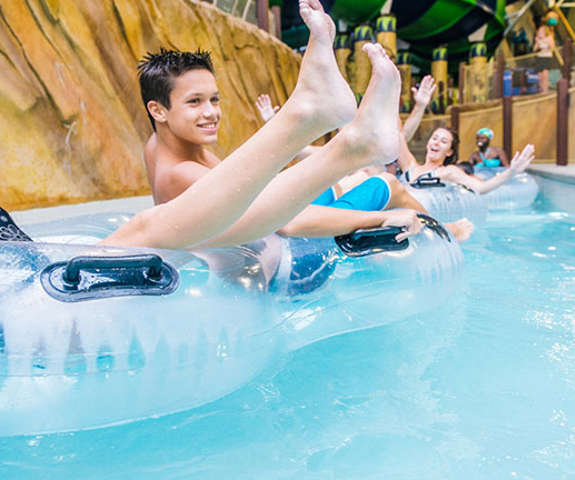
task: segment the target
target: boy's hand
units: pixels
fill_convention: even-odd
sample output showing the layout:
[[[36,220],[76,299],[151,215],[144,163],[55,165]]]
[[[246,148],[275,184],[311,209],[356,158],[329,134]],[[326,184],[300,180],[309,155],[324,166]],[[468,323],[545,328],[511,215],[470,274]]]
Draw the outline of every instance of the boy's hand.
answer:
[[[256,105],[263,120],[267,123],[275,114],[279,110],[279,106],[272,106],[270,97],[266,94],[263,94],[257,97]]]
[[[406,230],[395,237],[396,241],[399,242],[409,237],[417,234],[422,230],[423,226],[419,219],[415,210],[407,209],[395,209],[384,212],[389,216],[381,225],[383,227],[402,227]]]
[[[436,87],[435,81],[431,75],[426,75],[423,79],[420,85],[419,89],[411,88],[414,95],[414,100],[416,104],[424,108],[428,105],[431,100],[434,91]]]

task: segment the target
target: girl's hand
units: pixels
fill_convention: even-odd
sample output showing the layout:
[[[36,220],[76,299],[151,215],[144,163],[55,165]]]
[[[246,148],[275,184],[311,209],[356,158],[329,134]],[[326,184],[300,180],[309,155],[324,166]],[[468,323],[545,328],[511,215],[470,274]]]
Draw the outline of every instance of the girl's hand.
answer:
[[[280,107],[278,106],[272,106],[270,97],[266,94],[263,94],[258,97],[256,101],[256,105],[262,118],[266,123],[276,114]]]
[[[415,103],[424,108],[428,105],[436,88],[435,79],[430,75],[428,75],[423,78],[419,88],[420,89],[412,88]]]
[[[521,152],[516,152],[510,164],[510,169],[513,175],[523,172],[535,157],[534,152],[534,146],[531,144],[527,144]]]

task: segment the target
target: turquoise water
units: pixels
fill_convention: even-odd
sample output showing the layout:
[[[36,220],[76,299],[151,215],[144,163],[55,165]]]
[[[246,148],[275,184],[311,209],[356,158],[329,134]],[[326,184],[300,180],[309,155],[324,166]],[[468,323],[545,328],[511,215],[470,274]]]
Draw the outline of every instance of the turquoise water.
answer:
[[[465,282],[449,304],[436,311],[382,327],[328,339],[293,353],[243,388],[222,399],[189,412],[112,428],[75,433],[0,439],[0,479],[12,479],[260,479],[575,479],[575,217],[558,209],[550,200],[538,201],[533,210],[491,216],[489,222],[464,249],[466,257]]]

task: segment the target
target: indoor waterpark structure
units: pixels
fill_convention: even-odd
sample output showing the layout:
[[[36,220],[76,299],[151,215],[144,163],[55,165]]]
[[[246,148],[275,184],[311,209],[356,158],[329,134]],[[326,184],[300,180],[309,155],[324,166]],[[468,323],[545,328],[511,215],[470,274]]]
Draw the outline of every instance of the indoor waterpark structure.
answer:
[[[0,480],[240,479],[561,480],[575,478],[575,110],[575,1],[553,0],[0,0],[0,371]]]

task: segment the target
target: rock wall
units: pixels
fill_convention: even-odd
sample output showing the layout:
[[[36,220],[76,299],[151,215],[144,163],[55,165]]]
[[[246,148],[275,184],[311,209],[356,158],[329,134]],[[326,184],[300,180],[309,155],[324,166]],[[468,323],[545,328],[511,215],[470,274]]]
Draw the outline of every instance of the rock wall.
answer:
[[[300,59],[288,47],[254,26],[227,15],[206,3],[186,0],[0,0],[0,172],[0,204],[7,210],[143,194],[149,193],[142,157],[144,143],[151,130],[139,93],[136,72],[137,61],[148,51],[157,51],[161,46],[184,50],[207,49],[212,51],[222,100],[223,118],[217,154],[224,156],[248,138],[261,125],[253,103],[259,93],[269,92],[276,103],[283,103],[295,85]]]

